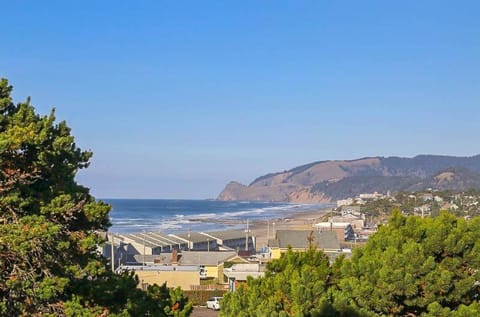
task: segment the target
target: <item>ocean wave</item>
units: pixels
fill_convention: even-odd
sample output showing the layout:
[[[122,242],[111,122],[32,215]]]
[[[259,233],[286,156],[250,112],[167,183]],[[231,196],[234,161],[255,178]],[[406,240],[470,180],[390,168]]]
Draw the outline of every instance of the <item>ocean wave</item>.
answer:
[[[153,226],[155,228],[160,231],[164,230],[175,229],[180,229],[184,227],[179,223],[171,222],[162,222],[161,224]]]
[[[233,228],[239,226],[248,219],[253,220],[258,220],[272,218],[283,218],[292,213],[313,210],[327,207],[327,204],[314,204],[250,202],[244,201],[235,202],[209,201],[145,200],[131,200],[123,201],[119,200],[113,202],[116,208],[111,214],[110,220],[112,224],[111,230],[115,232],[132,232],[144,230],[152,230],[166,232],[184,232],[188,230],[205,230]]]

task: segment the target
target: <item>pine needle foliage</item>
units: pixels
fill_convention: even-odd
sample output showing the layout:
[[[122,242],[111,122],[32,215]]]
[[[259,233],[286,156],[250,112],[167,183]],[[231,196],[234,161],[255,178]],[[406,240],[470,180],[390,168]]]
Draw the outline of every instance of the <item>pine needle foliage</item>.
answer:
[[[106,261],[97,253],[97,247],[105,243],[100,233],[108,230],[110,206],[93,198],[89,193],[89,189],[78,184],[75,179],[77,172],[87,167],[92,154],[77,147],[70,129],[64,121],[57,123],[54,111],[45,116],[38,115],[28,99],[15,105],[11,97],[12,88],[6,79],[0,79],[0,316],[142,316],[146,314],[153,316],[187,316],[192,309],[179,290],[170,290],[164,286],[153,286],[145,293],[136,287],[138,282],[132,273],[114,274],[108,270]]]

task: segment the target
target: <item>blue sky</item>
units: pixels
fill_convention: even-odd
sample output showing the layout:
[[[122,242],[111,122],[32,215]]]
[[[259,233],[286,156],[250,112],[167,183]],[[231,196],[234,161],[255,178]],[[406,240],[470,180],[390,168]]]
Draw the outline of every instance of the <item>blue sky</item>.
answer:
[[[461,156],[479,154],[478,139],[480,132],[480,1],[112,1],[2,1],[0,65],[0,77],[7,77],[14,86],[14,98],[18,101],[30,96],[39,113],[47,113],[56,106],[58,118],[69,122],[79,146],[95,152],[91,167],[79,175],[78,180],[88,186],[97,197],[178,198],[214,198],[230,179],[248,183],[261,174],[287,169],[317,160],[352,159],[367,156],[412,156],[423,153]]]

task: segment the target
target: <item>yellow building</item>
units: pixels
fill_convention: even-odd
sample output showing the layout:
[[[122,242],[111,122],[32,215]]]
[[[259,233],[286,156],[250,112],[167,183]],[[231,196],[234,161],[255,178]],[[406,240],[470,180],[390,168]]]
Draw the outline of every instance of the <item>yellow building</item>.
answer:
[[[200,284],[199,266],[188,266],[156,265],[147,265],[145,266],[122,266],[121,269],[134,271],[139,279],[139,287],[144,289],[149,285],[155,284],[160,285],[166,283],[167,287],[175,288],[179,287],[183,290],[189,290]]]
[[[201,279],[211,279],[216,282],[223,283],[223,271],[225,262],[236,263],[244,263],[248,261],[237,255],[236,251],[183,251],[179,253],[175,250],[171,253],[164,253],[156,255],[136,255],[131,258],[130,265],[122,266],[118,269],[127,269],[135,271],[141,281],[146,285],[150,285],[155,283],[160,285],[167,281],[167,287],[180,287],[185,290],[189,290],[199,285]]]
[[[206,279],[211,278],[215,279],[220,282],[223,280],[223,263],[228,262],[242,263],[247,261],[237,256],[237,253],[234,251],[213,251],[209,252],[203,251],[183,251],[179,256],[178,263],[181,265],[195,265],[200,267],[200,277]]]

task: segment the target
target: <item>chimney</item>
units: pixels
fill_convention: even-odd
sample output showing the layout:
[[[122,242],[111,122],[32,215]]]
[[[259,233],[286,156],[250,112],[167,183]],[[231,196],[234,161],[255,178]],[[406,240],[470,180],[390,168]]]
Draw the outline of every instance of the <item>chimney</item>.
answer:
[[[178,255],[178,251],[175,249],[173,249],[172,254],[172,258],[171,263],[173,264],[177,264]]]

